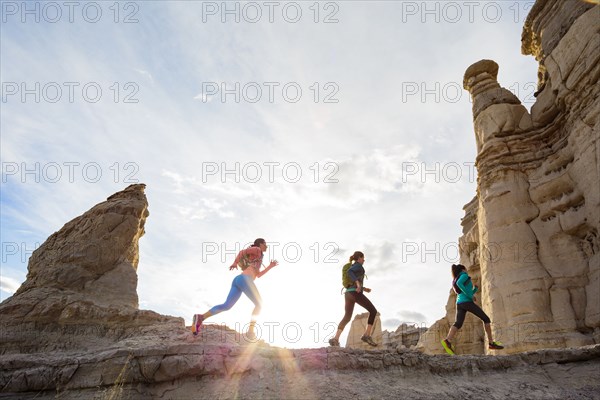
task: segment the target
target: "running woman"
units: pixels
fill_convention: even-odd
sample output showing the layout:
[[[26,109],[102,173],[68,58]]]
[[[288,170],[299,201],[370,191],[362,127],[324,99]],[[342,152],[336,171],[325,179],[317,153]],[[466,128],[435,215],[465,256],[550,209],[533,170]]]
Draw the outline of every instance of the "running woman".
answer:
[[[246,249],[240,251],[230,268],[230,270],[238,269],[238,265],[242,269],[242,273],[233,279],[231,288],[226,300],[224,303],[213,307],[204,314],[197,314],[193,315],[192,332],[196,336],[199,332],[203,321],[212,316],[232,308],[239,299],[243,293],[254,303],[255,307],[252,313],[251,320],[247,336],[250,340],[256,338],[255,331],[256,319],[261,310],[262,300],[259,292],[254,283],[255,278],[259,278],[265,274],[272,268],[278,265],[277,260],[272,260],[268,266],[261,271],[263,257],[263,253],[267,250],[267,245],[265,239],[259,238],[255,240],[253,245]]]
[[[451,327],[447,336],[441,343],[448,354],[455,355],[451,342],[458,331],[463,325],[467,312],[471,312],[483,321],[488,340],[488,349],[497,350],[505,348],[500,343],[493,340],[490,318],[485,313],[475,302],[474,295],[478,290],[478,287],[473,285],[471,279],[466,271],[466,267],[460,264],[455,265],[453,264],[451,268],[453,279],[453,289],[457,294],[455,323]]]
[[[351,319],[356,302],[366,309],[369,313],[368,321],[366,329],[360,340],[372,346],[378,345],[371,337],[373,326],[377,313],[376,309],[369,299],[365,296],[363,292],[370,292],[371,289],[363,287],[363,282],[365,274],[365,270],[363,266],[365,259],[364,254],[357,250],[349,259],[351,266],[346,272],[352,284],[346,288],[345,295],[345,313],[343,318],[339,324],[335,337],[329,340],[330,346],[340,346],[339,339],[344,328]]]

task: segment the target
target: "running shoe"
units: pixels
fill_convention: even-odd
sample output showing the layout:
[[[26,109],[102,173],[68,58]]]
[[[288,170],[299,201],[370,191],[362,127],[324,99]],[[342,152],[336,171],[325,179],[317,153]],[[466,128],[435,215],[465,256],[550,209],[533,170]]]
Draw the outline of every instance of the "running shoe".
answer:
[[[377,346],[379,345],[375,342],[373,340],[371,336],[363,335],[360,340],[372,346]]]
[[[489,343],[489,347],[487,347],[491,350],[497,350],[504,349],[504,347],[500,342],[494,341]]]
[[[330,339],[329,340],[329,345],[335,347],[339,347],[340,345],[339,341],[337,339],[333,338],[332,338]]]
[[[441,341],[441,343],[445,350],[448,354],[453,355],[455,354],[454,350],[452,347],[451,343],[446,339],[445,339]]]
[[[191,329],[194,336],[198,335],[200,331],[202,323],[204,318],[202,314],[194,314]]]

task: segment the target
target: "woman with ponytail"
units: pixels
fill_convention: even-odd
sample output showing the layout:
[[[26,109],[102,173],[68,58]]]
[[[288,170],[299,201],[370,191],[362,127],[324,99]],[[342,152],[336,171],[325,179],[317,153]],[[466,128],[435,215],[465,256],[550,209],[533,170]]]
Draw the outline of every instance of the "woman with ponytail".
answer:
[[[346,287],[345,296],[345,313],[343,318],[339,324],[335,337],[329,340],[330,346],[340,346],[339,339],[344,328],[351,319],[353,313],[354,307],[356,303],[365,308],[369,313],[368,321],[366,329],[360,340],[372,346],[377,346],[378,344],[374,342],[371,336],[375,319],[377,314],[377,310],[368,298],[364,295],[363,291],[369,293],[371,289],[363,287],[363,282],[365,274],[365,270],[363,266],[365,260],[364,253],[357,251],[348,259],[352,266],[344,273],[351,283]]]
[[[278,264],[277,260],[272,260],[268,266],[261,270],[263,255],[267,248],[266,240],[259,238],[255,240],[253,245],[246,249],[241,250],[233,263],[230,267],[230,270],[238,269],[238,265],[242,269],[242,273],[234,278],[232,284],[230,291],[224,303],[213,307],[204,314],[197,314],[193,315],[192,332],[196,336],[199,332],[203,321],[212,316],[232,308],[239,299],[243,293],[254,303],[255,307],[252,313],[251,320],[247,336],[250,340],[256,338],[254,330],[256,322],[256,318],[260,312],[262,304],[262,300],[259,292],[254,283],[255,278],[259,278],[265,274],[272,268]]]
[[[451,327],[446,338],[440,342],[448,354],[454,355],[454,349],[451,342],[458,331],[462,327],[467,312],[471,312],[483,321],[488,340],[488,348],[491,350],[499,350],[504,348],[500,343],[493,340],[490,318],[487,315],[475,302],[474,294],[478,291],[478,287],[472,284],[471,279],[466,271],[466,267],[460,264],[452,264],[451,269],[453,280],[453,288],[457,295],[456,308],[456,314],[455,323]]]

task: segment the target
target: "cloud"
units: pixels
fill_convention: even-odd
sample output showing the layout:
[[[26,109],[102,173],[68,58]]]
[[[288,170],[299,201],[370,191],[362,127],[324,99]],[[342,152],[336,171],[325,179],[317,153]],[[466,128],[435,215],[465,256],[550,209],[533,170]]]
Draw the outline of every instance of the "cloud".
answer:
[[[397,312],[398,317],[399,316],[403,323],[423,323],[427,321],[427,319],[425,315],[419,312],[407,310],[402,310]]]
[[[205,93],[200,93],[192,98],[195,100],[200,100],[204,103],[210,102],[212,101],[212,97],[207,96]]]
[[[382,328],[385,329],[396,330],[400,326],[404,324],[421,327],[425,326],[427,319],[424,314],[415,311],[403,310],[396,313],[401,318],[389,318],[382,321]]]
[[[0,289],[12,295],[13,294],[17,291],[21,284],[21,283],[14,279],[5,276],[1,276],[3,277],[0,277]]]
[[[200,200],[192,202],[189,206],[178,206],[176,207],[181,216],[189,220],[204,220],[208,215],[214,214],[222,218],[234,218],[236,214],[232,211],[222,210],[226,205],[226,203],[213,198],[201,198]]]
[[[364,250],[370,270],[377,271],[390,271],[401,266],[401,258],[397,243],[388,241],[387,240],[379,243],[368,242],[370,243],[365,244]]]
[[[295,168],[285,168],[293,163],[280,163],[270,171],[267,162],[229,163],[204,162],[195,169],[194,176],[171,170],[163,170],[162,175],[170,180],[174,186],[174,193],[189,195],[196,197],[209,197],[214,201],[242,200],[247,205],[259,208],[269,208],[272,213],[282,215],[301,209],[307,209],[313,207],[334,207],[340,209],[352,209],[367,203],[375,203],[386,193],[397,193],[418,190],[417,186],[403,183],[403,161],[414,160],[418,153],[418,148],[404,146],[395,146],[388,149],[372,149],[369,155],[361,155],[340,160],[327,159],[305,164],[294,162]],[[255,175],[250,176],[245,171],[249,165],[254,175],[256,166],[260,166],[261,179],[254,182]],[[226,170],[238,172],[225,174]],[[296,182],[296,176],[301,178]]]
[[[137,72],[143,76],[147,78],[153,83],[154,83],[154,80],[152,76],[149,71],[138,69],[133,69]]]
[[[403,322],[399,319],[395,318],[390,318],[392,319],[386,319],[382,321],[382,328],[387,329],[395,329]]]
[[[405,166],[408,162],[413,163],[417,161],[419,150],[417,146],[397,145],[389,148],[365,149],[366,154],[357,154],[345,159],[334,161],[338,171],[334,177],[340,182],[329,186],[328,194],[334,198],[352,206],[357,206],[366,202],[377,202],[384,193],[414,192],[418,190],[418,185],[406,180]]]
[[[208,198],[213,204],[209,211],[219,211],[223,217],[240,214],[242,209],[231,209],[233,203],[237,202],[245,211],[267,209],[274,215],[283,217],[295,213],[299,210],[323,207],[331,207],[341,210],[355,209],[368,203],[375,204],[386,194],[395,194],[420,191],[419,184],[404,181],[404,163],[408,160],[415,161],[419,148],[409,146],[399,145],[386,149],[373,149],[366,155],[359,155],[338,160],[332,159],[323,159],[308,163],[294,162],[271,162],[254,160],[247,162],[203,162],[195,168],[193,174],[163,168],[162,175],[174,185],[174,193],[185,195],[180,200],[185,200],[187,210],[191,198]],[[293,164],[295,168],[287,168]]]

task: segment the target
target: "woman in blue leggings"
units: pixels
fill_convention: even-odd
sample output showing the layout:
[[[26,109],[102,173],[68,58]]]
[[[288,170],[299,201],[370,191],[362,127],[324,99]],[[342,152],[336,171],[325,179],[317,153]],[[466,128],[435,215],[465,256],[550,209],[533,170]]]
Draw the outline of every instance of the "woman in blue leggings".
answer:
[[[252,339],[256,338],[254,330],[256,322],[256,318],[261,311],[262,300],[259,292],[254,283],[254,279],[259,278],[265,274],[272,268],[278,264],[277,260],[272,260],[268,266],[261,271],[263,255],[267,248],[266,240],[259,238],[254,241],[252,246],[239,252],[229,270],[233,270],[239,267],[242,269],[242,273],[234,278],[232,284],[230,291],[224,303],[213,307],[207,312],[203,314],[197,314],[193,315],[192,332],[196,336],[199,332],[203,321],[209,317],[230,309],[240,299],[242,292],[254,303],[255,307],[253,311],[249,329],[247,335],[248,338]]]

